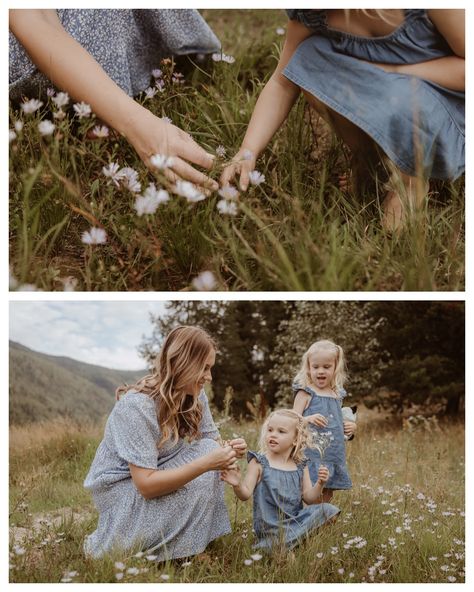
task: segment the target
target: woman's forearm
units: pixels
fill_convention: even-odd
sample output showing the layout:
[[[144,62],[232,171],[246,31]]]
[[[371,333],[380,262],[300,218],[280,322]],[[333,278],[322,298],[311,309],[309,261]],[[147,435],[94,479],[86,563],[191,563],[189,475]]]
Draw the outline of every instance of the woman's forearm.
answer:
[[[113,82],[94,58],[72,37],[64,30],[54,10],[10,10],[10,28],[29,55],[34,64],[57,86],[68,93],[76,100],[88,103],[99,118],[124,135],[133,125],[134,119],[139,117],[145,109],[138,104]]]
[[[138,490],[145,499],[150,499],[172,493],[197,477],[209,470],[204,456],[174,469],[152,470],[130,465],[130,470],[133,481]]]
[[[275,72],[263,89],[258,99],[242,144],[241,149],[248,149],[257,157],[264,149],[285,120],[299,95],[300,89],[290,81],[283,78],[282,74]]]

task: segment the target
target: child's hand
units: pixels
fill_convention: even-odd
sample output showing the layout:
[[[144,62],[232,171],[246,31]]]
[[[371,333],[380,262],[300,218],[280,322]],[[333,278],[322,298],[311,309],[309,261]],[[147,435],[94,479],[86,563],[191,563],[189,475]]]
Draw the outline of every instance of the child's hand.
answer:
[[[329,472],[328,468],[322,465],[319,467],[318,474],[318,482],[322,485],[323,485],[328,481],[329,477]]]
[[[222,186],[229,185],[236,175],[240,175],[239,182],[240,189],[243,191],[247,190],[249,183],[249,173],[255,169],[256,159],[254,153],[247,149],[241,148],[237,154],[233,158],[231,163],[222,172],[220,180]]]
[[[312,424],[318,427],[327,427],[328,423],[328,420],[323,415],[319,414],[314,414],[306,417],[307,421]]]
[[[228,483],[233,486],[239,486],[241,478],[241,474],[240,470],[237,466],[235,469],[221,471],[220,479]]]
[[[357,428],[357,424],[355,422],[351,421],[343,421],[344,433],[345,436],[351,437],[355,432]]]
[[[227,442],[233,449],[236,452],[237,458],[242,458],[244,457],[247,450],[247,446],[246,441],[242,438],[237,438],[227,441]]]

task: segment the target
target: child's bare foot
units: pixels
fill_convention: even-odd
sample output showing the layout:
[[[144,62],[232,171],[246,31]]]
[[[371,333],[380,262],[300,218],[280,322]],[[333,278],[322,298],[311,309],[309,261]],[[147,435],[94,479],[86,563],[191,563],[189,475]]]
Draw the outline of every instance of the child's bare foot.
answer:
[[[382,218],[382,225],[388,232],[397,232],[401,230],[407,222],[409,216],[419,211],[424,204],[428,191],[429,186],[428,182],[422,179],[406,175],[400,172],[391,176],[387,189],[388,189],[386,196],[382,204],[383,213]]]

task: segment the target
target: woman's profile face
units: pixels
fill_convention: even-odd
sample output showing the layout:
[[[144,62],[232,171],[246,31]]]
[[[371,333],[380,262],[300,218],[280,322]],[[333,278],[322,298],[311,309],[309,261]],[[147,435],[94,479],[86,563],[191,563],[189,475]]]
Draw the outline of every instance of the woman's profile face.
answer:
[[[211,371],[215,363],[216,353],[212,347],[197,378],[195,383],[191,385],[187,385],[186,390],[191,394],[197,397],[205,384],[212,381],[212,375]]]

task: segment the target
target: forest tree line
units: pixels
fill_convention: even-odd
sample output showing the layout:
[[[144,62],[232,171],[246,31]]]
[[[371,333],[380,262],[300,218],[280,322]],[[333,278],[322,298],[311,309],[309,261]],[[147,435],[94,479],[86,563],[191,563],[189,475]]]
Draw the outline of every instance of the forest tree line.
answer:
[[[219,409],[224,408],[226,392],[232,387],[232,414],[245,415],[256,404],[263,415],[269,407],[292,405],[291,382],[300,366],[302,355],[313,342],[320,339],[329,339],[340,345],[345,353],[349,376],[346,389],[350,395],[349,404],[363,403],[370,408],[375,407],[399,413],[413,405],[422,412],[461,417],[464,412],[465,350],[465,329],[464,302],[386,301],[370,302],[333,301],[173,301],[168,303],[165,315],[151,316],[152,334],[143,340],[139,352],[151,367],[165,335],[178,324],[199,325],[209,332],[218,344],[218,354],[213,372],[212,394],[213,404]]]

